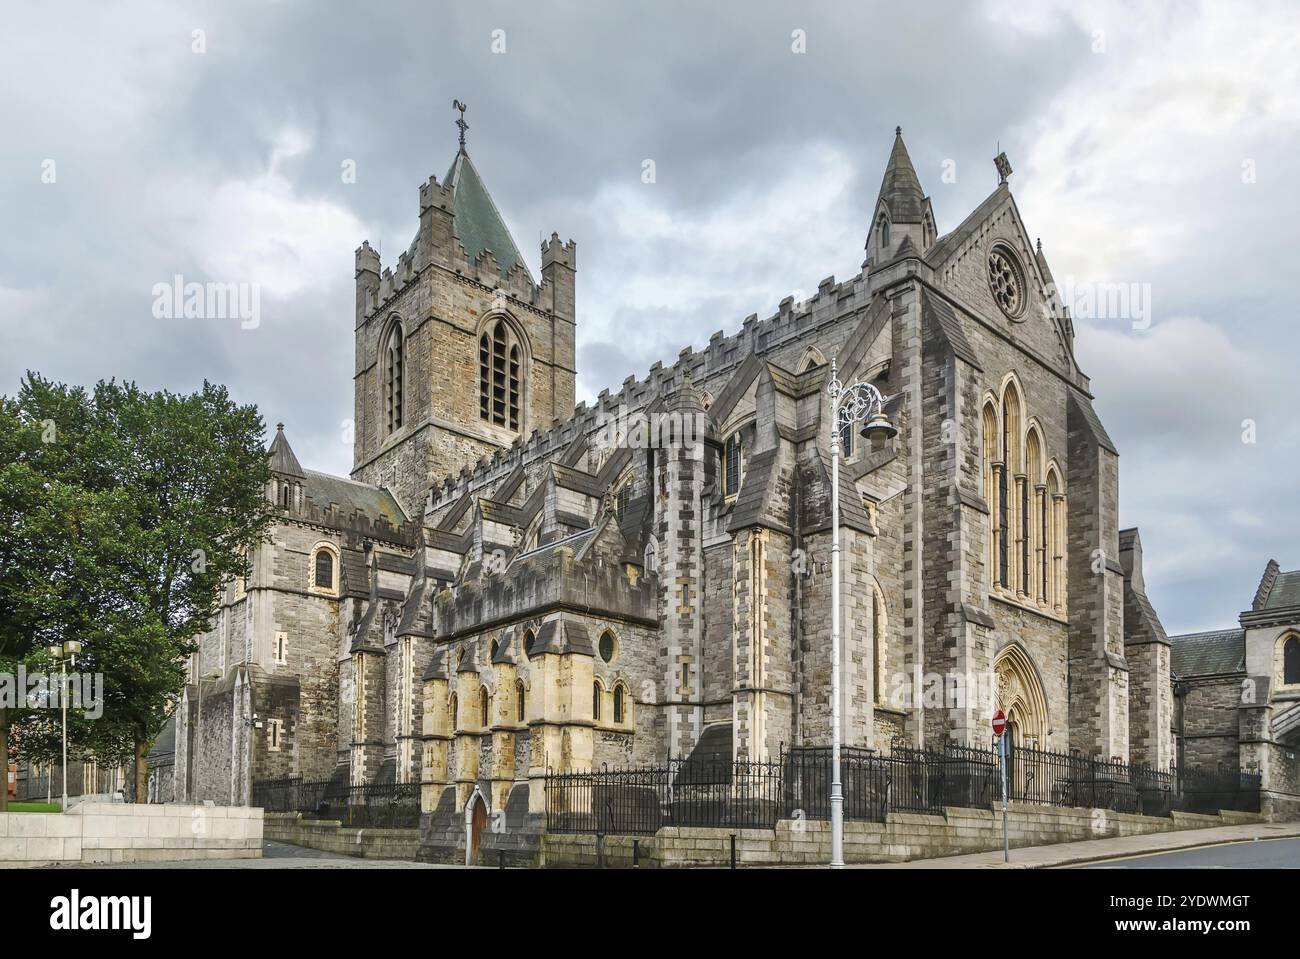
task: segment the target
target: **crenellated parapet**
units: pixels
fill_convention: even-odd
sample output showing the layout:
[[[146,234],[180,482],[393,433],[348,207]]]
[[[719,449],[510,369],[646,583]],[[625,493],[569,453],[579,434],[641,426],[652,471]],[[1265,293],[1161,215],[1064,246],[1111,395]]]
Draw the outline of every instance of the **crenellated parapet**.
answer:
[[[786,296],[773,315],[761,321],[755,313],[745,318],[739,332],[728,337],[720,330],[713,333],[704,351],[685,347],[670,367],[656,361],[642,380],[630,375],[618,391],[602,390],[593,404],[578,403],[571,417],[556,422],[548,429],[534,429],[527,438],[520,438],[508,449],[482,459],[472,468],[466,468],[431,487],[425,510],[438,511],[465,495],[496,484],[513,469],[555,456],[578,438],[593,435],[610,416],[643,412],[655,400],[673,395],[688,377],[696,386],[729,375],[752,354],[770,351],[815,328],[841,317],[852,299],[866,294],[861,276],[838,284],[833,276],[822,279],[815,296],[800,302]],[[561,244],[555,234],[544,247],[553,251],[552,256],[573,255],[573,243]]]
[[[309,500],[281,508],[287,519],[327,528],[345,534],[349,533],[401,547],[413,548],[421,542],[423,525],[416,521],[409,521],[394,525],[381,517],[372,518],[358,511],[348,511],[335,502],[322,507]]]
[[[633,583],[622,566],[584,562],[575,556],[573,548],[563,543],[516,560],[504,573],[465,583],[439,594],[435,602],[435,631],[440,641],[456,639],[527,618],[563,610],[654,626],[656,622],[658,582],[654,575],[638,576]]]

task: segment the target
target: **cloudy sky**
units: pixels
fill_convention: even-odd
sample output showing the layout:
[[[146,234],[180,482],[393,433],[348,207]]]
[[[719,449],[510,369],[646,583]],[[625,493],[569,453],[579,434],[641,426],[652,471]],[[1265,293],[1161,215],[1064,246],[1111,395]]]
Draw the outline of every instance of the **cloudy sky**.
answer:
[[[304,464],[346,475],[350,464],[353,250],[367,237],[390,263],[416,230],[418,183],[445,171],[456,149],[451,98],[468,101],[469,149],[535,273],[541,234],[579,240],[579,396],[588,397],[720,330],[860,268],[864,236],[895,126],[899,123],[944,233],[994,188],[996,147],[1009,152],[1018,207],[1062,284],[1138,283],[1151,320],[1079,319],[1076,350],[1121,456],[1122,523],[1142,527],[1149,592],[1170,632],[1226,626],[1248,605],[1267,558],[1300,568],[1300,430],[1296,423],[1295,223],[1300,222],[1300,10],[1293,4],[933,2],[656,3],[634,13],[624,4],[589,2],[168,2],[21,4],[8,0],[0,40],[0,214],[0,392],[12,392],[26,369],[81,384],[112,376],[188,392],[212,378],[286,427]],[[257,285],[260,322],[155,318],[152,288],[175,277]],[[655,160],[656,183],[641,182],[643,160]]]

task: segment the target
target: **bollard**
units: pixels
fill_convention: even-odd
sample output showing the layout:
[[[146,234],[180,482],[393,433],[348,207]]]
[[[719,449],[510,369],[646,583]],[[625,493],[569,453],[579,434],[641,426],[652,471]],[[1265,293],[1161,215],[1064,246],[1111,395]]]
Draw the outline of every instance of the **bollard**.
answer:
[[[505,853],[503,848],[498,851],[499,857],[499,869],[506,869],[505,860]]]
[[[639,868],[639,839],[633,839],[633,868]]]
[[[604,869],[604,835],[600,833],[596,833],[596,868],[600,869]]]
[[[735,870],[736,868],[737,861],[736,846],[736,834],[730,834],[730,869]]]

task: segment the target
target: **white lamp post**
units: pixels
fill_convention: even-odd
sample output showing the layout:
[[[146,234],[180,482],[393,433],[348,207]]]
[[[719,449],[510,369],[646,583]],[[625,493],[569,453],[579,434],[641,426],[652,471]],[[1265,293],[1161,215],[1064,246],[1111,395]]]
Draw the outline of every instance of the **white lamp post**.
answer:
[[[61,669],[60,692],[60,700],[62,716],[62,803],[61,812],[66,813],[68,808],[67,797],[67,707],[68,690],[67,681],[67,663],[70,659],[75,670],[76,663],[75,657],[81,650],[81,642],[74,640],[68,640],[60,644],[55,644],[48,647],[49,653],[60,662]]]
[[[840,613],[839,457],[842,431],[865,420],[861,435],[868,439],[888,439],[898,432],[883,413],[884,397],[870,383],[856,382],[846,387],[839,381],[837,369],[833,362],[828,391],[831,405],[832,513],[832,690],[832,775],[830,801],[831,821],[831,868],[843,868],[843,802],[840,751],[841,738]]]

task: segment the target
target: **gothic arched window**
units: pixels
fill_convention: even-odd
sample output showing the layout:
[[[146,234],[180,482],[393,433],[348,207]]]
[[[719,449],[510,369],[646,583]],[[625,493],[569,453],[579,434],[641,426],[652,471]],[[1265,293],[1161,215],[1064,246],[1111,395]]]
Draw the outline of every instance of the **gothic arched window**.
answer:
[[[401,322],[393,324],[385,344],[384,367],[387,432],[391,433],[402,428],[404,413],[404,341]]]
[[[991,400],[985,404],[983,411],[984,455],[984,478],[985,494],[989,511],[989,585],[1000,583],[1000,559],[1002,555],[1001,540],[1002,529],[999,521],[1001,496],[999,488],[1003,474],[999,453],[1000,444],[999,439],[998,415],[994,404]]]
[[[1021,521],[1022,531],[1019,557],[1022,565],[1020,586],[1028,598],[1039,599],[1039,572],[1042,566],[1043,545],[1038,527],[1038,519],[1041,515],[1040,501],[1043,495],[1042,480],[1042,446],[1036,425],[1031,425],[1025,444],[1026,475],[1022,486],[1021,509]]]
[[[1059,478],[1054,466],[1050,466],[1048,470],[1045,496],[1051,501],[1046,519],[1047,547],[1050,558],[1050,581],[1047,596],[1048,602],[1057,609],[1064,607],[1065,585],[1064,544],[1066,532],[1066,505]]]
[[[601,707],[602,689],[599,681],[593,682],[592,697],[592,712],[594,721],[599,721],[601,717]]]
[[[480,417],[491,424],[519,432],[522,387],[523,355],[519,342],[505,320],[498,318],[490,330],[481,335],[479,345],[479,395]]]
[[[338,574],[339,564],[336,548],[330,544],[322,542],[313,547],[309,568],[309,586],[311,592],[336,594],[339,586]]]
[[[615,686],[613,696],[613,722],[616,724],[621,724],[625,722],[625,690],[621,682]]]
[[[526,693],[525,688],[522,682],[517,680],[515,684],[516,700],[517,721],[521,723],[525,722],[526,710]]]
[[[492,724],[491,719],[491,698],[485,686],[480,689],[479,703],[480,707],[480,724],[485,729],[489,728]]]
[[[1283,684],[1288,685],[1300,684],[1300,637],[1293,635],[1285,641],[1283,648]]]
[[[734,433],[727,439],[724,452],[723,475],[724,494],[728,497],[734,496],[738,493],[742,477],[741,444],[739,433]]]
[[[316,553],[315,572],[315,586],[325,588],[333,588],[333,554],[324,548]]]
[[[1019,393],[1013,383],[1009,383],[1003,395],[1002,412],[1002,471],[997,508],[999,533],[998,582],[1005,588],[1019,588],[1022,584],[1018,577],[1020,562],[1019,551],[1023,538],[1023,524],[1021,520],[1024,477],[1020,475],[1021,405]]]

